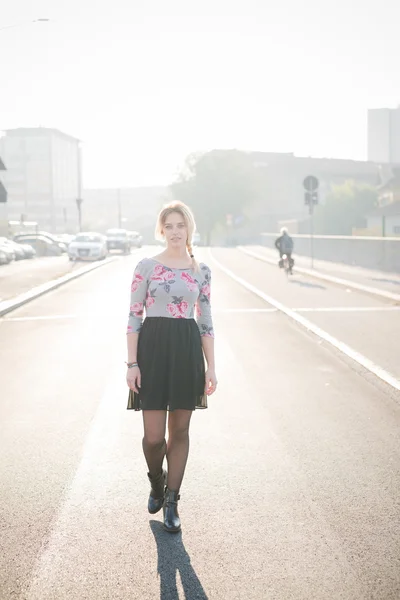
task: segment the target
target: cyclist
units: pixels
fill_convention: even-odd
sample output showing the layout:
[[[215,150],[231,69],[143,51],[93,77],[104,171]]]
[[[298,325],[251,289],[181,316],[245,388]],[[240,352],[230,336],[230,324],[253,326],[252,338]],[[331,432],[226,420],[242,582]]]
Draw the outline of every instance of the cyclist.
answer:
[[[292,257],[292,254],[294,246],[293,240],[289,233],[287,228],[283,227],[280,232],[280,236],[275,240],[275,246],[279,252],[280,256],[279,267],[282,268],[283,266],[283,255],[286,254],[289,260],[290,270],[291,270],[294,264],[294,261]]]

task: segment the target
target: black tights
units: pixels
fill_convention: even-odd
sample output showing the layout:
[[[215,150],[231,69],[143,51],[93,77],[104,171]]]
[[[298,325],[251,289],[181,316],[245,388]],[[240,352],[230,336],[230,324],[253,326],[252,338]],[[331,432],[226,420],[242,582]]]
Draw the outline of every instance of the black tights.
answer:
[[[164,458],[166,455],[168,467],[168,477],[167,484],[169,489],[175,491],[179,491],[183,479],[189,451],[189,428],[192,411],[179,409],[168,413],[168,442],[166,442],[165,437],[167,411],[149,410],[143,410],[144,434],[142,445],[149,472],[153,476],[158,475],[161,471]]]

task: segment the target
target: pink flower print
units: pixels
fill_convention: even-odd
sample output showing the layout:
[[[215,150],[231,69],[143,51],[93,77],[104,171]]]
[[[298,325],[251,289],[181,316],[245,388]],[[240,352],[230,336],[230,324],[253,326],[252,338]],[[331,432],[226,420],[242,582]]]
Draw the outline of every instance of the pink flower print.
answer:
[[[174,297],[174,302],[167,304],[167,311],[175,318],[187,318],[187,313],[189,306],[188,302],[183,301],[183,297]]]
[[[136,292],[140,285],[143,281],[144,280],[143,276],[138,273],[136,273],[131,285],[131,293]]]
[[[131,326],[129,324],[127,327],[127,333],[131,333],[133,330]]]
[[[209,303],[210,299],[211,289],[209,284],[205,284],[202,288],[201,290],[203,297],[204,295],[206,299]]]
[[[181,279],[184,280],[190,292],[191,291],[197,291],[198,289],[198,285],[196,281],[189,273],[185,272],[184,271],[181,275]]]
[[[170,281],[175,278],[174,277],[174,273],[173,272],[162,265],[161,264],[157,264],[154,269],[151,278],[151,280],[162,282],[166,282]]]
[[[202,316],[202,312],[200,304],[200,302],[197,302],[196,305],[196,312],[198,317],[201,317]]]
[[[139,318],[143,316],[143,312],[144,308],[143,306],[143,302],[137,302],[130,306],[130,316],[137,317]]]
[[[153,295],[152,294],[156,290],[149,291],[151,290],[148,290],[146,298],[146,308],[151,308],[151,306],[153,306],[155,302],[155,299]]]

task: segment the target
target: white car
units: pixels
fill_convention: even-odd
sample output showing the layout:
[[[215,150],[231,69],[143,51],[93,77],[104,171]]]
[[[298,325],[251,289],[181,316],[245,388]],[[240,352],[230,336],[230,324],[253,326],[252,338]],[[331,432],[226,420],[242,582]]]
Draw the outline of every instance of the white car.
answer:
[[[104,235],[94,232],[84,232],[76,235],[75,239],[68,245],[68,252],[69,260],[97,260],[104,259],[108,256],[107,239]]]

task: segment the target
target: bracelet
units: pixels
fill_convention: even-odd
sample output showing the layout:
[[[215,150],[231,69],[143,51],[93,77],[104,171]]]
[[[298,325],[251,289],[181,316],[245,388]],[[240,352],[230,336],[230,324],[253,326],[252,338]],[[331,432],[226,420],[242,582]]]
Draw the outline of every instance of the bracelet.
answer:
[[[124,363],[126,364],[128,368],[138,367],[138,363],[136,362],[128,362]]]

